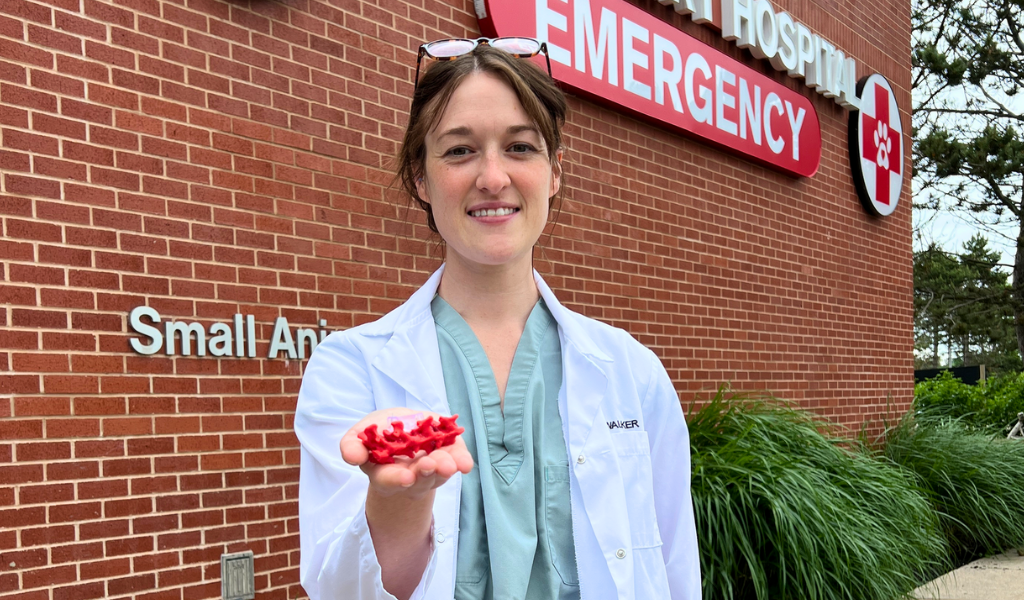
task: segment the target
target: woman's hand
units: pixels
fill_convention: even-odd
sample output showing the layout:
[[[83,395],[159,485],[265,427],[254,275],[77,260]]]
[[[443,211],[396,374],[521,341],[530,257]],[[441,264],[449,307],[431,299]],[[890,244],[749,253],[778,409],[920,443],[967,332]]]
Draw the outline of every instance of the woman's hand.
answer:
[[[375,423],[380,431],[388,430],[395,418],[402,418],[407,430],[411,430],[419,420],[429,417],[435,418],[441,416],[434,413],[416,411],[406,408],[391,408],[370,413],[349,430],[343,437],[340,443],[342,458],[348,463],[361,468],[368,475],[371,494],[381,497],[389,497],[401,494],[412,501],[418,499],[443,484],[457,472],[469,473],[473,466],[473,460],[461,436],[456,437],[454,444],[435,450],[428,454],[420,453],[412,458],[397,456],[394,464],[377,464],[369,462],[369,453],[357,435]]]
[[[369,453],[357,435],[376,423],[379,432],[392,427],[389,418],[402,418],[408,431],[420,420],[441,415],[404,408],[393,408],[370,413],[350,429],[339,443],[343,459],[349,464],[360,467],[369,479],[365,508],[367,522],[381,569],[383,588],[398,598],[409,598],[421,579],[430,556],[432,542],[430,537],[434,491],[457,472],[467,473],[473,468],[473,460],[461,436],[456,437],[455,443],[426,454],[422,451],[412,458],[397,456],[394,464],[378,464],[369,462]]]

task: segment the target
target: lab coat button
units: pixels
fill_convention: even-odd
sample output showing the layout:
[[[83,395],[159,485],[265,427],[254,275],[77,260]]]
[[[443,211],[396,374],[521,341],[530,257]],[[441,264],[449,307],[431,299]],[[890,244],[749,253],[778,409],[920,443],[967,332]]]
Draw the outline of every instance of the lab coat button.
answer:
[[[584,455],[582,454],[578,456],[577,462],[578,464],[582,464],[585,463],[586,459]]]
[[[442,532],[438,532],[435,537],[437,543],[442,543],[445,541],[445,537],[443,533]]]
[[[625,558],[626,554],[626,550],[619,548],[616,552],[616,557],[620,559],[621,559]]]

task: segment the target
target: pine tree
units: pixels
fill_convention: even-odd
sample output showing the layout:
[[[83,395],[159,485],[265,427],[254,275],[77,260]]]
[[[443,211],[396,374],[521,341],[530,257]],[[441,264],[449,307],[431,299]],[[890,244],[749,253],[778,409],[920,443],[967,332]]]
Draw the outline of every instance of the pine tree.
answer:
[[[1024,34],[1024,0],[914,0],[912,19],[914,45],[913,60],[914,107],[913,111],[916,205],[963,211],[994,227],[1009,225],[1017,232],[1012,291],[1017,349],[1024,356],[1024,230],[1020,227],[1024,214]]]
[[[977,235],[964,244],[961,255],[950,255],[934,244],[914,255],[915,306],[915,347],[921,355],[918,367],[937,367],[940,363],[940,347],[945,347],[956,356],[951,366],[969,366],[984,364],[994,371],[1020,370],[1020,358],[1016,346],[1010,285],[1007,274],[998,268],[998,253],[988,248],[988,242],[983,236]]]

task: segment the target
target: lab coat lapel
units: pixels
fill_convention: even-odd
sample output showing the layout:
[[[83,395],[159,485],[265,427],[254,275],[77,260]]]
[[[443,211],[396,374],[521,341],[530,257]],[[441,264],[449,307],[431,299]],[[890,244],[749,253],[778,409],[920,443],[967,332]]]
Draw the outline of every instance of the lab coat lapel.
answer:
[[[607,385],[607,378],[603,370],[587,356],[569,342],[563,339],[563,367],[566,395],[573,399],[572,405],[566,405],[566,413],[562,416],[568,420],[568,439],[570,456],[577,457],[581,455],[595,425],[603,422],[598,417],[602,410],[602,406]]]
[[[534,276],[542,297],[552,315],[558,323],[561,335],[565,389],[569,391],[573,400],[572,407],[563,407],[562,418],[567,422],[569,455],[577,458],[581,454],[595,424],[604,422],[596,418],[601,410],[607,388],[606,366],[610,364],[610,357],[598,348],[577,320],[579,316],[562,306],[554,294],[536,271]]]
[[[560,326],[562,343],[564,387],[560,394],[560,412],[567,423],[570,469],[574,472],[582,494],[578,501],[582,505],[600,547],[582,552],[576,548],[582,598],[603,597],[603,591],[589,589],[583,581],[601,582],[605,573],[610,574],[616,588],[616,596],[621,599],[632,597],[633,554],[628,553],[621,559],[612,557],[617,550],[629,547],[630,535],[626,519],[621,518],[627,507],[620,468],[606,421],[604,409],[609,383],[606,373],[612,364],[612,359],[594,343],[587,331],[584,318],[564,308],[536,272],[535,278],[546,304]]]
[[[396,384],[406,392],[405,404],[408,408],[426,410],[445,415],[451,414],[445,391],[435,326],[430,306],[431,301],[438,287],[444,267],[443,264],[411,298],[396,310],[394,332],[373,361],[372,367]]]

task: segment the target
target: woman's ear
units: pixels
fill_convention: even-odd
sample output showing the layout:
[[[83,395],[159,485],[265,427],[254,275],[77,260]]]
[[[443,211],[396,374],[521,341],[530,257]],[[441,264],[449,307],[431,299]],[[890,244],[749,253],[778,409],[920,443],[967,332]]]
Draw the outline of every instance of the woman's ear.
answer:
[[[420,172],[416,177],[415,182],[417,194],[420,199],[428,204],[432,203],[431,202],[427,193],[427,189],[422,172]]]
[[[564,153],[563,149],[557,150],[553,161],[552,162],[552,177],[549,198],[554,197],[559,191],[561,184],[561,179],[563,174],[562,165],[562,161]]]

